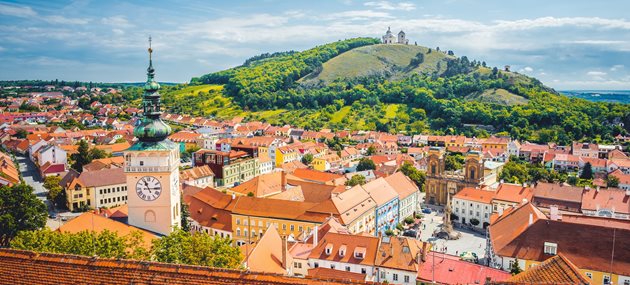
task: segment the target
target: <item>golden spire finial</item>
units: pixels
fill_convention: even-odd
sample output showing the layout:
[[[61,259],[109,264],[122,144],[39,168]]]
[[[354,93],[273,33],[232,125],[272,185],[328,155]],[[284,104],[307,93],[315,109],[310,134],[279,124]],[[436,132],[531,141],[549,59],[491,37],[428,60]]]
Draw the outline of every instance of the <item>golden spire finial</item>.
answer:
[[[151,60],[152,50],[153,52],[152,47],[152,39],[150,35],[149,37],[149,46],[148,50],[150,58]]]

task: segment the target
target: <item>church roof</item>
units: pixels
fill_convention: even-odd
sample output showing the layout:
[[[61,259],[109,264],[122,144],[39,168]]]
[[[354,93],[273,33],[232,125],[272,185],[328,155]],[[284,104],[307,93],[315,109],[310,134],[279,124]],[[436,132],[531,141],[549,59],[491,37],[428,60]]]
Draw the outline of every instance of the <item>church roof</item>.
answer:
[[[129,148],[128,150],[133,151],[159,151],[170,150],[178,148],[179,146],[175,143],[168,139],[164,139],[166,140],[155,142],[145,142],[139,141]]]

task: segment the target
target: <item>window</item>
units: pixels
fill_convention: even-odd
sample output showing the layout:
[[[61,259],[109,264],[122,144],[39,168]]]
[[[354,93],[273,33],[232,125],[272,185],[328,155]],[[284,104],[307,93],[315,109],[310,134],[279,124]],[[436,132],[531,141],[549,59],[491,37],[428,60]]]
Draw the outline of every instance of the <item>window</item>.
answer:
[[[361,268],[361,274],[366,274],[367,272],[366,268]]]
[[[410,277],[407,275],[405,275],[404,278],[404,282],[407,283],[410,281]]]
[[[350,266],[346,266],[345,269],[346,271],[350,271],[351,270]]]
[[[290,225],[290,231],[294,231],[295,230],[295,226],[294,225]]]
[[[630,279],[626,279],[626,281],[625,279],[623,284],[626,285],[630,285]]]
[[[237,218],[236,220],[236,224],[239,225],[241,224],[240,219]]]
[[[285,232],[287,228],[286,224],[283,224],[282,226],[282,230],[285,230]]]
[[[156,221],[156,216],[155,212],[151,210],[147,210],[144,215],[145,221],[146,222],[148,223],[152,223]]]
[[[605,275],[603,278],[603,284],[606,285],[611,284],[610,280],[611,282],[611,280],[609,275]]]
[[[588,278],[592,279],[592,273],[588,272],[585,273],[585,274]]]
[[[314,262],[314,268],[318,268],[319,266],[318,262]]]
[[[556,243],[546,242],[544,244],[544,252],[545,254],[556,255],[557,253],[557,245]]]
[[[393,281],[398,281],[398,274],[393,274]]]
[[[330,267],[331,269],[335,269],[335,264],[331,264]]]
[[[386,277],[386,272],[385,271],[381,271],[381,279],[385,279]]]

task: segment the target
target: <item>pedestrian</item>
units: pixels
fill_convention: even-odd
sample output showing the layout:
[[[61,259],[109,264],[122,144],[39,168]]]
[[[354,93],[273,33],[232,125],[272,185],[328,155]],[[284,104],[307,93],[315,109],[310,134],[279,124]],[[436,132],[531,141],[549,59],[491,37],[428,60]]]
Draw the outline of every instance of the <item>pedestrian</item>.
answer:
[[[458,250],[456,250],[456,254],[458,257]]]

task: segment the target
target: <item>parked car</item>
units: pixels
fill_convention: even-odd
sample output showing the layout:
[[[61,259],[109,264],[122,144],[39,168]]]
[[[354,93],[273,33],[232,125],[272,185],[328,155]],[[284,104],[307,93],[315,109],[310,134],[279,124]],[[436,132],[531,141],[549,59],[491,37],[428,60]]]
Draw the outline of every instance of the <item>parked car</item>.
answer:
[[[415,238],[417,238],[418,234],[417,231],[413,230],[406,230],[403,234],[403,236]]]
[[[429,214],[432,212],[430,208],[424,208],[423,210],[422,208],[422,213]]]
[[[57,217],[57,214],[53,212],[54,213],[50,213],[49,216],[49,218],[54,219],[58,218]]]

